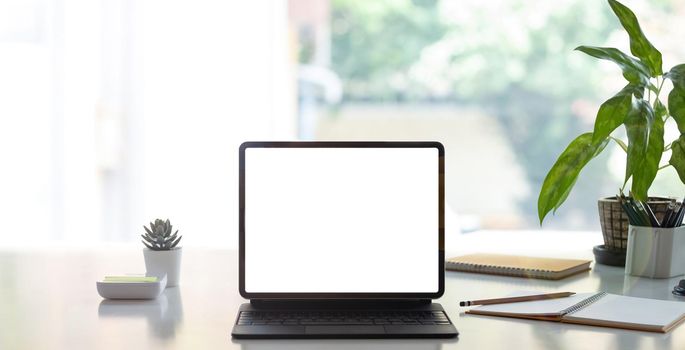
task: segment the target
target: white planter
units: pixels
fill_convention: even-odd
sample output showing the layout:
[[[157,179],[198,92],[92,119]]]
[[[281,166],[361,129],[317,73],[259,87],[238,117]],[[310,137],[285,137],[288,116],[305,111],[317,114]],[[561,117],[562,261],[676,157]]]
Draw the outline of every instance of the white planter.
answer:
[[[148,276],[149,275],[156,275],[167,274],[167,287],[173,287],[178,285],[180,278],[180,273],[182,248],[176,248],[169,250],[164,250],[156,251],[145,248],[143,250],[145,263]]]
[[[654,278],[668,278],[685,274],[685,226],[673,228],[658,228],[634,226],[630,225],[628,233],[627,251],[626,258],[625,273],[630,275]]]

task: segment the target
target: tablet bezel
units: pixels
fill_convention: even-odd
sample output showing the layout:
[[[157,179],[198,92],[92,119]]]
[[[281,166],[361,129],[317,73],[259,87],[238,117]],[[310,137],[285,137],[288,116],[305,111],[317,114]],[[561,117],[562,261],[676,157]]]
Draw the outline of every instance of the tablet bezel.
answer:
[[[243,142],[239,148],[239,291],[241,296],[247,299],[376,299],[436,299],[442,296],[444,291],[444,147],[440,142],[430,141],[404,141],[398,142],[390,141],[386,142],[376,141],[283,141],[279,142]],[[439,213],[438,246],[439,251],[437,265],[439,273],[439,282],[437,292],[418,293],[312,293],[246,292],[245,287],[245,151],[249,148],[436,148],[438,152],[438,173],[439,177],[438,186]]]

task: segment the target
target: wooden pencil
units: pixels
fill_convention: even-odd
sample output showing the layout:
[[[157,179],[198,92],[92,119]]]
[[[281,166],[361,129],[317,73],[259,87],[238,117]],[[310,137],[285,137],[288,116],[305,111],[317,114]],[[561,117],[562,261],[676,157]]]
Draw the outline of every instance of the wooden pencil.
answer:
[[[512,297],[499,298],[493,299],[487,299],[468,301],[463,301],[458,304],[461,306],[486,305],[509,303],[519,302],[540,300],[560,298],[566,297],[576,294],[573,292],[559,292],[557,293],[553,293],[543,294]]]

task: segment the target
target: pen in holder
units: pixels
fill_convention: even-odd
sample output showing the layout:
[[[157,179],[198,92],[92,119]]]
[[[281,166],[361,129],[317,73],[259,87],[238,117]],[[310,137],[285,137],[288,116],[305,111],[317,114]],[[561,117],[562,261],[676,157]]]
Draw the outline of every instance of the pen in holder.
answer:
[[[645,203],[628,198],[620,194],[619,199],[630,221],[628,232],[625,273],[630,275],[654,278],[668,278],[685,274],[685,227],[681,226],[685,210],[683,205],[670,205],[663,218],[659,220]]]

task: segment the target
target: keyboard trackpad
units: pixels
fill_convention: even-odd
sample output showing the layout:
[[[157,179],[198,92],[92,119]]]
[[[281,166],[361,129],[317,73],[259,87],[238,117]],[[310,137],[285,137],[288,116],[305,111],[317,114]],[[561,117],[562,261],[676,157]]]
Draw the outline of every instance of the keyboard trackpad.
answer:
[[[375,326],[353,325],[348,326],[305,326],[305,334],[316,334],[320,335],[329,334],[333,335],[342,334],[385,334],[385,330],[383,326]]]

